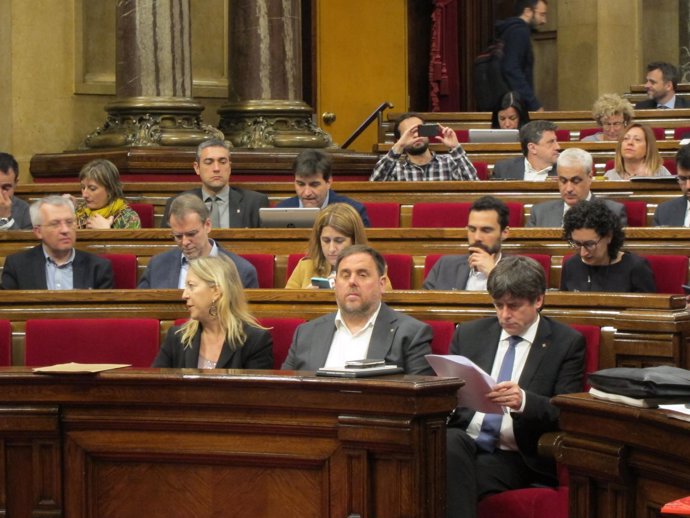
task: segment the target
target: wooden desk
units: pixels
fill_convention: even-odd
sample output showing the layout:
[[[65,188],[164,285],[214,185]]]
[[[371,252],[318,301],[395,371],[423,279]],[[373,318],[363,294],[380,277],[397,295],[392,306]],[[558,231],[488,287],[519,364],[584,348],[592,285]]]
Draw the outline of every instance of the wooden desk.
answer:
[[[668,411],[635,408],[596,400],[585,394],[556,396],[553,401],[560,409],[560,428],[564,433],[556,455],[558,460],[568,466],[570,478],[569,493],[570,518],[599,518],[603,517],[646,518],[657,516],[663,504],[690,494],[690,423],[668,417]]]
[[[445,418],[456,405],[456,392],[462,383],[455,379],[396,375],[375,380],[343,380],[277,371],[120,370],[93,376],[41,376],[22,368],[0,369],[0,443],[3,451],[0,484],[0,514],[15,517],[123,518],[189,516],[343,518],[354,512],[363,516],[436,518],[445,514]]]
[[[690,314],[685,309],[685,297],[663,295],[547,292],[544,314],[566,322],[595,325],[602,328],[602,342],[599,363],[601,368],[619,366],[646,366],[667,364],[690,368]],[[75,290],[58,292],[38,291],[3,291],[0,300],[0,319],[10,319],[13,332],[13,360],[15,365],[23,365],[25,324],[27,320],[42,318],[154,318],[161,321],[161,335],[177,318],[189,318],[178,290]],[[394,291],[385,294],[384,299],[392,308],[422,320],[443,320],[461,322],[494,315],[495,310],[487,293],[470,292]],[[252,314],[258,317],[295,317],[309,320],[336,310],[333,292],[322,290],[265,290],[246,290]]]

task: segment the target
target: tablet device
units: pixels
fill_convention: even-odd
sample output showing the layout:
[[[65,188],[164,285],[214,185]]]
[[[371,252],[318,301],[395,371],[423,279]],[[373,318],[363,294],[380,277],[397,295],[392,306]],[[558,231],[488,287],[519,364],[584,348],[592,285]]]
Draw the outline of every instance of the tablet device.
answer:
[[[515,129],[469,129],[469,143],[515,143],[519,142],[519,130]]]
[[[319,212],[319,208],[314,207],[312,208],[259,208],[260,226],[264,228],[311,228]]]

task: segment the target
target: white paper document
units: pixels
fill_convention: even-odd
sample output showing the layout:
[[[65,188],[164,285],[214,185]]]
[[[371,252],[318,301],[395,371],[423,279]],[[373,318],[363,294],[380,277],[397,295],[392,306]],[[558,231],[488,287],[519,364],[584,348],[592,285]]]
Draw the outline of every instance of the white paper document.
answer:
[[[425,357],[438,376],[459,378],[465,380],[465,385],[458,392],[458,405],[486,413],[501,414],[505,412],[503,407],[489,400],[486,396],[497,383],[493,378],[468,358],[458,355],[436,355],[432,354]]]

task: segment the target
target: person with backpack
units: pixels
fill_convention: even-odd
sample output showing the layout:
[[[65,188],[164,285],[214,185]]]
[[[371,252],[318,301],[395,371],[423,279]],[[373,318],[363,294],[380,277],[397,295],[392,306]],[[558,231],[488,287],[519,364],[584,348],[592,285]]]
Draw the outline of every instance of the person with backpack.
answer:
[[[543,111],[543,107],[535,95],[533,81],[533,68],[534,58],[531,40],[531,33],[537,27],[546,23],[547,5],[547,0],[517,0],[515,4],[515,16],[497,23],[496,29],[497,37],[503,41],[503,57],[501,63],[502,74],[509,88],[519,93],[527,109],[531,111]]]

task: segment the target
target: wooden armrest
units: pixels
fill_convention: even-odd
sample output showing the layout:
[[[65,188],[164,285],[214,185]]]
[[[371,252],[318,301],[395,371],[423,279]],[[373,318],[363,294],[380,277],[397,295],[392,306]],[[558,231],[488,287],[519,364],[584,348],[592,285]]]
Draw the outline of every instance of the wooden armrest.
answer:
[[[563,432],[557,431],[559,432],[551,432],[543,434],[539,439],[538,444],[538,452],[540,457],[551,458],[555,458],[556,450],[560,444],[564,436]]]

